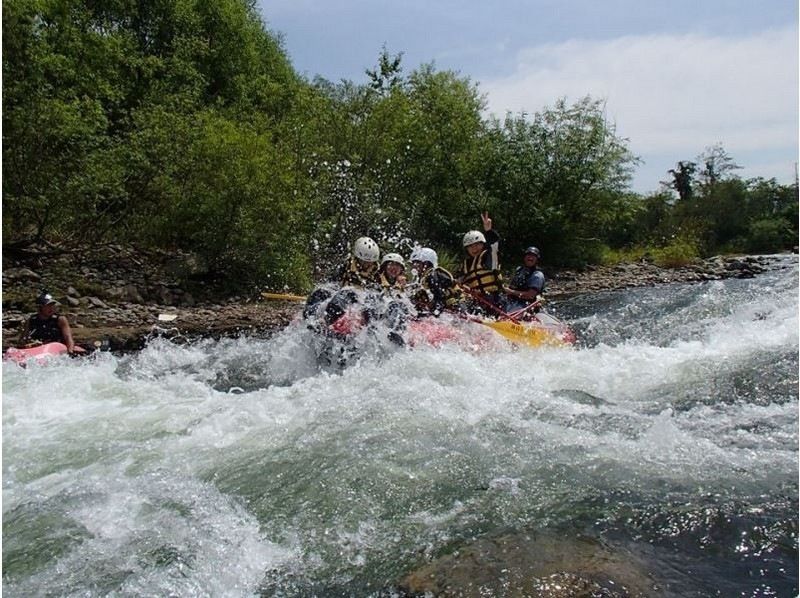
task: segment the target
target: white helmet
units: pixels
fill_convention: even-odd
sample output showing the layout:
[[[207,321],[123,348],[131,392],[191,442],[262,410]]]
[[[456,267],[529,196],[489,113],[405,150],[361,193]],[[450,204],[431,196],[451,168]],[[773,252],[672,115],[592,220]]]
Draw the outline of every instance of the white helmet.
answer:
[[[419,254],[419,253],[423,248],[417,245],[416,245],[412,251],[409,257],[409,261],[413,262],[416,261],[420,261]]]
[[[405,268],[405,263],[403,257],[396,253],[388,253],[384,255],[381,261],[381,267],[383,267],[386,263],[391,262],[395,262],[399,264]]]
[[[436,251],[431,248],[427,247],[423,247],[417,251],[416,256],[411,258],[421,262],[430,262],[435,269],[438,265],[438,257]]]
[[[360,260],[367,262],[378,262],[380,252],[377,243],[369,237],[360,237],[354,242],[353,249],[353,255]]]
[[[485,243],[486,241],[484,234],[479,231],[474,230],[466,233],[463,238],[463,246],[466,247],[475,243],[480,242]]]

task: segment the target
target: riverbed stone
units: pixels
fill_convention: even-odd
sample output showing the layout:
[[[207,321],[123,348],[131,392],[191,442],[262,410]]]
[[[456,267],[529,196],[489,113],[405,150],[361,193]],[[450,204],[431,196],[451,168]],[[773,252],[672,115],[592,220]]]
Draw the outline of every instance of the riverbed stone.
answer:
[[[245,329],[253,334],[266,333],[289,323],[299,312],[298,302],[262,301],[257,290],[253,296],[225,296],[206,281],[192,283],[173,274],[202,273],[203,265],[184,258],[180,251],[175,254],[159,250],[144,250],[116,243],[113,247],[94,244],[78,251],[48,259],[4,260],[3,281],[3,327],[14,326],[13,322],[26,318],[35,309],[33,301],[45,280],[48,289],[63,298],[62,309],[75,313],[76,322],[87,327],[74,335],[78,341],[95,334],[94,328],[112,328],[120,341],[116,347],[140,347],[160,313],[179,313],[177,330],[186,335],[234,335]],[[548,280],[546,296],[549,301],[557,301],[577,294],[610,291],[623,288],[680,282],[700,282],[753,274],[776,266],[771,256],[715,256],[706,260],[696,260],[685,267],[672,269],[660,268],[646,259],[632,263],[609,266],[597,265],[582,271],[567,269],[558,271],[544,270]],[[168,271],[164,264],[176,255],[183,266]],[[3,335],[3,348],[10,346],[17,339]],[[77,264],[74,255],[80,255],[81,259]],[[121,289],[112,294],[109,289]]]
[[[652,575],[647,564],[642,562],[634,555],[620,548],[613,548],[589,537],[548,532],[526,531],[494,538],[482,538],[463,546],[423,566],[404,577],[399,584],[401,590],[414,596],[435,596],[445,598],[481,598],[485,596],[502,596],[512,598],[535,596],[546,598],[603,596],[608,598],[655,597],[662,595],[661,585]]]

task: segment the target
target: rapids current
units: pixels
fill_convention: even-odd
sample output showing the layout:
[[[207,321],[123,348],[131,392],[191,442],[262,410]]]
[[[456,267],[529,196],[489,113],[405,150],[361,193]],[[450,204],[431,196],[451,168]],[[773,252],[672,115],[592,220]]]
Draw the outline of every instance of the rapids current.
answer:
[[[180,345],[159,339],[132,355],[98,354],[84,361],[58,357],[45,366],[3,364],[3,591],[9,596],[242,596],[256,594],[290,596],[388,596],[404,573],[476,539],[530,530],[595,537],[604,546],[640,556],[665,596],[795,596],[798,591],[798,269],[796,256],[774,256],[774,268],[754,278],[637,289],[581,296],[555,305],[555,313],[574,327],[581,342],[575,349],[516,349],[504,344],[476,351],[456,346],[379,349],[337,372],[319,366],[307,329],[293,325],[271,337],[206,340]]]

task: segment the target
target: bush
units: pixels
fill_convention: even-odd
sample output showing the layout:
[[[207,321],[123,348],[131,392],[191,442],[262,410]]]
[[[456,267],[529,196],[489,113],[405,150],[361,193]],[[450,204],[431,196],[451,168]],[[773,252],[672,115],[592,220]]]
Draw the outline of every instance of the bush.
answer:
[[[600,262],[603,265],[615,265],[621,263],[629,263],[641,261],[641,259],[651,253],[651,248],[640,246],[617,249],[613,249],[606,246],[601,249]]]
[[[750,225],[747,247],[749,251],[759,253],[768,253],[775,252],[790,248],[797,244],[797,236],[789,221],[783,218],[768,218],[754,221]]]
[[[661,267],[670,268],[675,268],[687,265],[700,256],[696,243],[690,239],[680,238],[676,238],[669,244],[663,247],[655,249],[651,252],[655,264]]]

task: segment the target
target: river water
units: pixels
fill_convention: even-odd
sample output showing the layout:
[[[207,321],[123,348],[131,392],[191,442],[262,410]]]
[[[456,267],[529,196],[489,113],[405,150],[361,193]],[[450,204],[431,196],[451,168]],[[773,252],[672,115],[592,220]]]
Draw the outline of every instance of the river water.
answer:
[[[798,268],[796,256],[775,256],[773,269],[754,278],[608,292],[562,302],[554,307],[579,332],[580,346],[574,349],[514,349],[503,344],[478,351],[449,346],[368,354],[341,372],[319,369],[302,326],[290,327],[269,339],[208,340],[183,344],[157,340],[135,355],[103,354],[85,360],[58,358],[46,366],[3,364],[3,589],[5,596],[243,596],[255,594],[290,596],[384,596],[411,570],[481,538],[525,532],[594,538],[607,551],[638,555],[653,581],[654,596],[797,596],[798,589]]]

